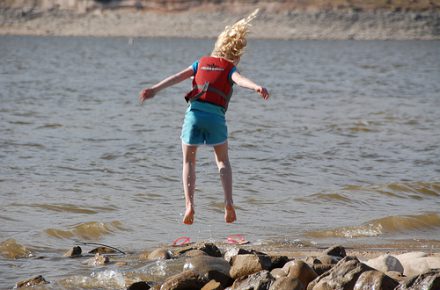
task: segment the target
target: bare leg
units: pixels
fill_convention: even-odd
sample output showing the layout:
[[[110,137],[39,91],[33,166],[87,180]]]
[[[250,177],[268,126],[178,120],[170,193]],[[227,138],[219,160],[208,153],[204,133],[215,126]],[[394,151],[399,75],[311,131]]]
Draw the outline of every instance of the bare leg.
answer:
[[[185,214],[182,222],[189,225],[193,224],[195,211],[194,210],[194,198],[196,175],[195,171],[196,163],[196,156],[197,146],[193,146],[182,144],[183,160],[183,165],[182,176],[185,198],[185,203],[186,209]]]
[[[230,223],[236,221],[236,215],[235,210],[233,205],[232,192],[232,171],[228,155],[228,143],[226,142],[220,145],[214,146],[216,161],[218,167],[223,188],[224,192],[225,206],[225,222]]]

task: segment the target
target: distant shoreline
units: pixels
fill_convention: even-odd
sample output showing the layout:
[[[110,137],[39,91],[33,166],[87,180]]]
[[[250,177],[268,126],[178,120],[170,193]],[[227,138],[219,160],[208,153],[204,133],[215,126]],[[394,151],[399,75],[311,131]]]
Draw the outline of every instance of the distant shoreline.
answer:
[[[97,9],[84,13],[78,13],[70,11],[54,10],[38,12],[2,8],[0,12],[0,35],[76,36],[168,37],[214,38],[227,26],[247,14],[242,11],[230,13],[224,11],[193,9],[178,11],[137,10],[132,8],[116,9]],[[250,37],[262,39],[328,39],[332,40],[343,39],[376,40],[440,40],[440,11],[389,11],[385,10],[371,11],[355,11],[351,10],[343,11],[318,11],[310,12],[289,10],[282,12],[262,12],[254,23]]]

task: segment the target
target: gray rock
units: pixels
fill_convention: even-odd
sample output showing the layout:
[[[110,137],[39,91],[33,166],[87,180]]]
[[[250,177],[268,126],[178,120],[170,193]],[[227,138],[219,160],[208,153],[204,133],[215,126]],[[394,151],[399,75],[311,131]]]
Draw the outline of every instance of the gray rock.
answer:
[[[366,265],[362,263],[355,257],[347,256],[335,265],[332,269],[318,277],[308,284],[307,290],[317,290],[340,289],[353,289],[354,286],[360,275],[364,272],[369,271],[373,269]]]
[[[393,289],[400,284],[390,277],[381,272],[374,270],[370,270],[372,271],[367,271],[362,273],[357,280],[353,290],[365,290],[378,289],[376,290],[382,289],[384,290]]]
[[[294,277],[286,276],[288,277],[282,277],[278,279],[275,280],[270,287],[269,290],[304,290],[305,288],[303,284],[302,284],[300,280]]]
[[[107,256],[102,255],[98,253],[92,258],[86,261],[89,266],[102,266],[109,263],[110,261],[109,257]]]
[[[163,290],[180,290],[197,289],[201,289],[208,281],[199,276],[198,274],[191,270],[187,270],[180,273],[176,275],[169,277],[162,285],[160,289]]]
[[[404,283],[400,285],[395,289],[397,290],[417,290],[421,289],[426,290],[436,290],[440,289],[440,269],[434,269],[429,271],[414,277],[413,277]]]
[[[234,279],[252,274],[264,270],[269,270],[271,266],[271,261],[269,256],[253,254],[246,254],[244,255],[238,255],[233,257],[231,261],[232,265],[230,272],[230,276]]]
[[[231,286],[231,290],[265,290],[269,289],[271,285],[274,281],[274,279],[271,275],[267,270],[264,270],[250,275],[241,277],[234,281],[233,285]]]

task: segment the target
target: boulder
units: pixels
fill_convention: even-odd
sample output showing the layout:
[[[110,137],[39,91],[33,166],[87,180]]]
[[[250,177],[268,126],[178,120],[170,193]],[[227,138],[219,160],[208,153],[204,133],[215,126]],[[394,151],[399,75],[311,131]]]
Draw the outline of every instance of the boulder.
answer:
[[[271,266],[271,262],[270,257],[265,255],[249,254],[242,255],[238,255],[233,257],[231,261],[232,265],[230,271],[230,275],[234,280],[240,277],[249,275],[264,270],[269,270]]]
[[[175,275],[168,278],[162,285],[160,289],[163,290],[180,290],[197,289],[201,289],[208,281],[199,276],[198,274],[191,270],[187,270]]]
[[[154,250],[150,253],[149,252],[147,259],[150,260],[164,260],[171,259],[172,257],[171,252],[167,249],[163,248],[159,248]]]
[[[285,266],[283,267],[288,274],[287,275],[288,277],[292,277],[297,279],[301,282],[305,289],[306,287],[307,289],[308,284],[316,278],[319,276],[316,273],[308,264],[301,260],[294,260],[285,264]]]
[[[15,288],[24,288],[36,286],[40,285],[49,284],[49,282],[45,280],[43,276],[39,275],[40,276],[36,276],[29,279],[18,282],[16,284]]]
[[[402,273],[404,272],[404,269],[402,265],[399,260],[395,257],[388,254],[386,254],[367,261],[366,260],[365,264],[377,270],[385,273],[391,271]]]
[[[32,252],[24,246],[20,244],[17,243],[15,239],[8,239],[0,243],[0,256],[2,256],[8,259],[12,259],[27,258],[32,256]]]
[[[270,287],[269,290],[304,290],[305,288],[301,281],[298,279],[294,277],[286,276],[287,277],[282,277],[275,280]]]
[[[265,290],[269,289],[274,280],[269,271],[265,270],[252,274],[248,276],[243,276],[234,281],[233,285],[231,286],[231,290]]]
[[[422,274],[431,270],[432,269],[440,268],[440,254],[429,255],[423,252],[410,252],[395,256],[400,262],[403,266],[404,270],[404,275],[410,277]]]
[[[357,280],[362,273],[373,269],[366,265],[362,263],[355,257],[346,256],[336,265],[330,270],[318,277],[308,284],[307,290],[347,289],[353,289],[354,285],[355,285]]]
[[[436,290],[440,289],[440,269],[434,269],[429,271],[411,278],[397,287],[396,290],[417,290],[421,289],[428,290]]]
[[[323,254],[325,255],[337,257],[343,258],[346,257],[346,252],[344,247],[339,245],[336,245],[324,250]]]
[[[192,257],[187,259],[184,266],[184,270],[190,270],[198,274],[202,279],[206,281],[215,280],[220,283],[224,287],[228,287],[234,282],[230,275],[230,271],[231,267],[228,262],[221,258],[214,257],[205,255],[207,256],[198,256]]]
[[[184,253],[185,256],[188,257],[203,256],[207,256],[207,253],[203,251],[198,249],[193,249],[195,250],[191,250]]]
[[[82,253],[82,250],[80,246],[75,246],[72,248],[63,255],[65,257],[80,257]]]
[[[381,272],[374,270],[370,270],[372,271],[367,271],[362,273],[357,280],[354,286],[353,290],[362,290],[381,289],[386,290],[393,289],[400,284],[397,281],[393,279]]]

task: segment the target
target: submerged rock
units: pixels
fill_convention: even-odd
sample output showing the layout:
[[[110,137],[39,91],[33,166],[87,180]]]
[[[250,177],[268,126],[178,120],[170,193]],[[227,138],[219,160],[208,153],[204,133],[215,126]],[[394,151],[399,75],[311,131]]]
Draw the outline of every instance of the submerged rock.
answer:
[[[26,280],[22,281],[16,283],[16,288],[20,288],[37,286],[40,285],[49,284],[49,282],[45,280],[43,276],[39,275]]]
[[[4,258],[10,259],[27,258],[32,256],[32,252],[24,246],[20,244],[17,243],[15,239],[8,239],[0,243],[0,252],[1,256],[6,257]]]
[[[107,256],[102,255],[98,253],[92,258],[86,261],[89,266],[102,266],[109,263],[110,261],[109,257]]]
[[[167,249],[161,248],[157,248],[159,249],[156,249],[150,253],[148,255],[147,259],[150,260],[162,260],[171,259],[172,257],[172,256],[171,252]]]
[[[223,287],[227,287],[233,284],[233,280],[230,275],[230,269],[231,267],[228,262],[221,258],[214,257],[210,256],[197,256],[188,258],[184,266],[184,270],[192,270],[205,280],[207,281],[214,280],[220,283]]]
[[[120,253],[113,248],[112,248],[105,246],[102,246],[98,247],[89,251],[89,254],[98,254],[96,253],[103,254],[113,254]]]
[[[81,256],[82,252],[82,250],[80,246],[75,246],[73,247],[62,256],[67,257],[77,257]]]
[[[421,289],[428,290],[436,290],[440,289],[440,269],[434,269],[414,277],[410,279],[396,288],[396,290],[417,290]]]

